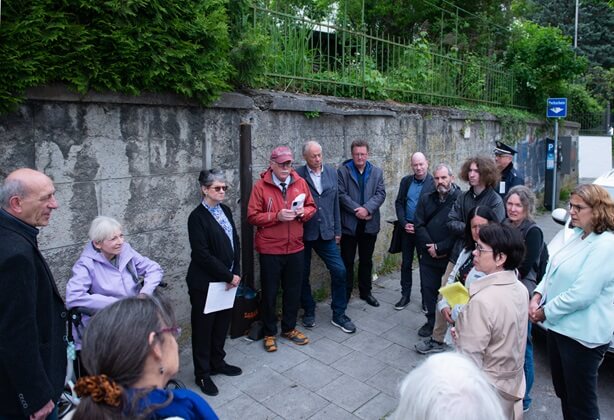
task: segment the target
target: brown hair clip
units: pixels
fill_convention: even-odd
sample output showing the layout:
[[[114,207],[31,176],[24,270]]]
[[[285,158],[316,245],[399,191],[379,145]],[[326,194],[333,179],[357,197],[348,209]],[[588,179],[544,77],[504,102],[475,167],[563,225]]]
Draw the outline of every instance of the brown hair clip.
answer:
[[[99,403],[104,403],[110,406],[117,407],[120,405],[121,401],[122,388],[106,375],[102,374],[101,375],[91,376],[87,376],[79,378],[74,389],[79,397],[83,397],[87,396],[91,397],[94,402]]]

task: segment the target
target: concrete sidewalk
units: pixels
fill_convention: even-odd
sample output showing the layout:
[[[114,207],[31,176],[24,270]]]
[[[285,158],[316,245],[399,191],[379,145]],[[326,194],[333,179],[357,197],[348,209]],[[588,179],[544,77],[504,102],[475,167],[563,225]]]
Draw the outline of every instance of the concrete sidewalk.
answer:
[[[221,392],[215,397],[204,396],[222,419],[239,419],[243,417],[253,420],[264,419],[382,419],[396,408],[398,397],[398,384],[406,374],[427,357],[414,352],[414,345],[421,339],[416,332],[427,319],[420,309],[419,272],[415,269],[411,302],[404,310],[396,311],[393,306],[400,296],[400,272],[381,277],[373,285],[373,294],[380,302],[380,307],[374,308],[353,297],[348,307],[347,314],[357,326],[356,334],[347,334],[330,324],[331,313],[329,300],[318,304],[316,315],[316,327],[312,329],[302,328],[299,322],[298,328],[310,338],[310,344],[299,347],[283,339],[278,339],[278,352],[266,354],[262,341],[251,342],[243,338],[226,340],[227,363],[242,367],[244,374],[236,377],[214,376],[214,381]],[[190,388],[200,393],[194,383],[191,352],[189,347],[182,351],[179,378]],[[547,214],[538,218],[548,240],[560,229]]]

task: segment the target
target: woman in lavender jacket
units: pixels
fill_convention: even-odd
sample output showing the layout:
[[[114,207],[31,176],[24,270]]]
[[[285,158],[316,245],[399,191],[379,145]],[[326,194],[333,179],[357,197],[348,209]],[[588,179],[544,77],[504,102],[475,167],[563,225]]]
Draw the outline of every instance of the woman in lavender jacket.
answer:
[[[84,315],[82,321],[83,327],[74,336],[77,349],[80,349],[80,336],[89,319],[88,315],[92,315],[101,309],[123,298],[143,294],[152,295],[162,278],[163,271],[159,264],[143,256],[134,250],[129,244],[124,242],[122,227],[118,221],[110,217],[98,216],[93,220],[89,232],[90,240],[72,269],[72,276],[69,280],[66,287],[66,304],[68,308],[81,308]],[[142,286],[140,280],[141,276],[144,280]]]

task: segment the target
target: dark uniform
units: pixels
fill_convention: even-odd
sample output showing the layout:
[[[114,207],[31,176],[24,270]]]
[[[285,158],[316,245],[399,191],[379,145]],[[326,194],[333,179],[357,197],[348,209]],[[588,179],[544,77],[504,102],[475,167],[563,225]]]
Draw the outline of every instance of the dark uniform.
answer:
[[[520,176],[514,167],[511,161],[501,172],[501,179],[497,188],[497,192],[501,197],[503,199],[511,188],[518,185],[524,185],[524,178]],[[518,153],[517,151],[511,147],[499,141],[496,142],[496,147],[493,152],[497,156],[505,156],[503,155],[512,156]]]

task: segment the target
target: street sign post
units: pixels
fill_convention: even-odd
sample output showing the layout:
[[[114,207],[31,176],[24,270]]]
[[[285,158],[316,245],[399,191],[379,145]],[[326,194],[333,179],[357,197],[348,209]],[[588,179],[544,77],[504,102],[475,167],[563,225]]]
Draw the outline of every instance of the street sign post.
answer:
[[[556,208],[557,197],[556,196],[557,170],[558,156],[558,124],[559,118],[565,118],[567,115],[567,98],[547,98],[547,118],[555,118],[554,149],[554,164],[552,200],[552,211]]]

